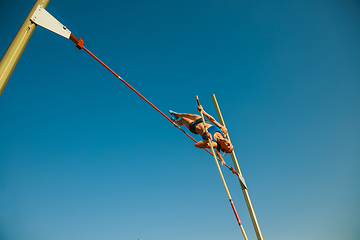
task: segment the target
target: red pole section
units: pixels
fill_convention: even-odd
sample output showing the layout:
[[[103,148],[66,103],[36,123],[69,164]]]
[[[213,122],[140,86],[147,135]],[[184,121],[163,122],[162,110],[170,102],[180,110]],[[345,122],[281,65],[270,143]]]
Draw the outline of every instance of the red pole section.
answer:
[[[240,227],[241,223],[241,222],[238,214],[234,204],[232,200],[233,199],[230,199],[230,203],[234,212],[236,218],[239,225]]]

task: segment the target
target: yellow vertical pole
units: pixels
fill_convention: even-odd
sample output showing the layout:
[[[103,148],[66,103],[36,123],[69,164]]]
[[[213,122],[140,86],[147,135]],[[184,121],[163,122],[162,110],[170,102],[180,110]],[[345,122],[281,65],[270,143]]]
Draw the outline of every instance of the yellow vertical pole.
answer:
[[[248,240],[247,236],[243,227],[240,221],[240,219],[238,215],[232,200],[231,196],[224,178],[219,164],[213,147],[211,138],[210,140],[209,138],[209,144],[212,151],[212,154],[216,163],[218,170],[224,186],[226,192],[233,210],[237,220],[242,233],[245,240]],[[207,132],[206,124],[202,111],[200,111],[203,124],[204,124],[205,130]],[[199,106],[200,104],[199,99],[197,95],[196,97],[198,104]]]
[[[251,217],[252,221],[258,240],[263,240],[263,238],[258,221],[257,220],[254,209],[251,202],[247,188],[243,179],[241,171],[235,154],[235,153],[234,149],[231,154],[231,155],[235,169],[239,174],[239,180],[242,190],[248,209],[249,213]],[[220,122],[223,126],[225,126],[225,122],[224,121],[219,107],[216,98],[214,94],[213,93],[212,98],[215,106]],[[228,132],[227,137],[230,141],[229,133]]]
[[[44,10],[48,4],[50,0],[37,0],[33,7],[26,18],[19,30],[12,42],[3,56],[0,63],[0,97],[13,71],[25,48],[36,26],[35,24],[30,21],[30,19],[34,12],[37,6],[42,4]]]

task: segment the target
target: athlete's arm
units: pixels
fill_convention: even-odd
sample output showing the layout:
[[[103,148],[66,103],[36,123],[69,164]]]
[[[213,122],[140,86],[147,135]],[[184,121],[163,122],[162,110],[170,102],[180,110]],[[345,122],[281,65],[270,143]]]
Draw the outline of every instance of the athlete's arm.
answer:
[[[200,148],[211,148],[208,140],[203,140],[205,141],[200,141],[195,144],[195,147]],[[216,148],[217,147],[217,143],[216,142],[212,142],[213,148]]]
[[[202,112],[205,117],[212,123],[216,126],[220,128],[224,135],[226,136],[227,132],[227,128],[216,121],[214,117],[211,116],[211,115],[204,111],[203,107],[200,105],[199,104],[198,109],[201,113]]]

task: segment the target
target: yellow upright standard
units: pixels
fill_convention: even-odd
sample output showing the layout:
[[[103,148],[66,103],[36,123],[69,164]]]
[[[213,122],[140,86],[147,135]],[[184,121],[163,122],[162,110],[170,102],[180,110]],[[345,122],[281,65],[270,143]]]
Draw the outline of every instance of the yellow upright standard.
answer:
[[[258,221],[257,220],[254,209],[252,205],[245,181],[240,170],[240,169],[235,153],[234,149],[231,153],[231,155],[235,169],[238,172],[239,180],[242,190],[248,209],[258,240],[263,240],[263,238]],[[224,121],[219,107],[216,98],[214,94],[213,93],[212,98],[215,106],[221,125],[225,126],[225,122]],[[230,141],[229,133],[228,132],[227,137]]]
[[[214,150],[212,143],[212,139],[208,139],[209,144],[215,161],[221,178],[226,192],[233,210],[238,223],[242,233],[245,240],[248,240],[247,236],[244,229],[242,225],[239,217],[234,204],[231,196],[224,178]],[[203,113],[204,112],[200,111],[201,115],[201,118],[205,128],[205,131],[208,132],[206,125],[206,124]],[[200,105],[199,99],[197,95],[196,97],[198,105]]]
[[[45,10],[50,0],[37,0],[27,17],[23,23],[15,37],[1,60],[0,65],[0,97],[13,71],[25,48],[37,24],[31,23],[30,19],[38,5],[42,5]]]

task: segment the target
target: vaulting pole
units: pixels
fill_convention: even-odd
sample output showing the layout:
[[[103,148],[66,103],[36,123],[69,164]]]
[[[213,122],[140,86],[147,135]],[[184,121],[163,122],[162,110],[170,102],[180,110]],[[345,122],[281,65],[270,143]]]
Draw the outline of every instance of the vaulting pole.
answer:
[[[30,19],[38,5],[42,5],[45,9],[50,0],[37,0],[30,12],[23,23],[15,37],[5,53],[2,58],[0,64],[0,97],[13,71],[25,48],[36,26],[35,24],[30,21]]]
[[[231,153],[231,155],[235,169],[239,174],[239,180],[242,190],[252,221],[258,240],[263,240],[263,237],[261,232],[260,227],[255,214],[247,189],[244,178],[242,176],[238,162],[235,153],[234,149]],[[212,98],[215,106],[221,125],[225,126],[225,122],[224,121],[219,107],[216,98],[214,94],[213,93]],[[230,141],[229,133],[228,132],[227,137]]]
[[[230,202],[231,206],[233,210],[238,223],[245,240],[248,240],[247,236],[244,229],[242,225],[239,217],[234,204],[231,196],[224,178],[219,164],[213,147],[211,139],[208,139],[209,144],[212,151],[212,154],[215,160],[218,170],[224,186],[226,192]],[[205,131],[207,132],[206,124],[202,111],[200,111],[202,120],[205,127]],[[196,97],[198,105],[200,105],[199,99],[197,95]]]

